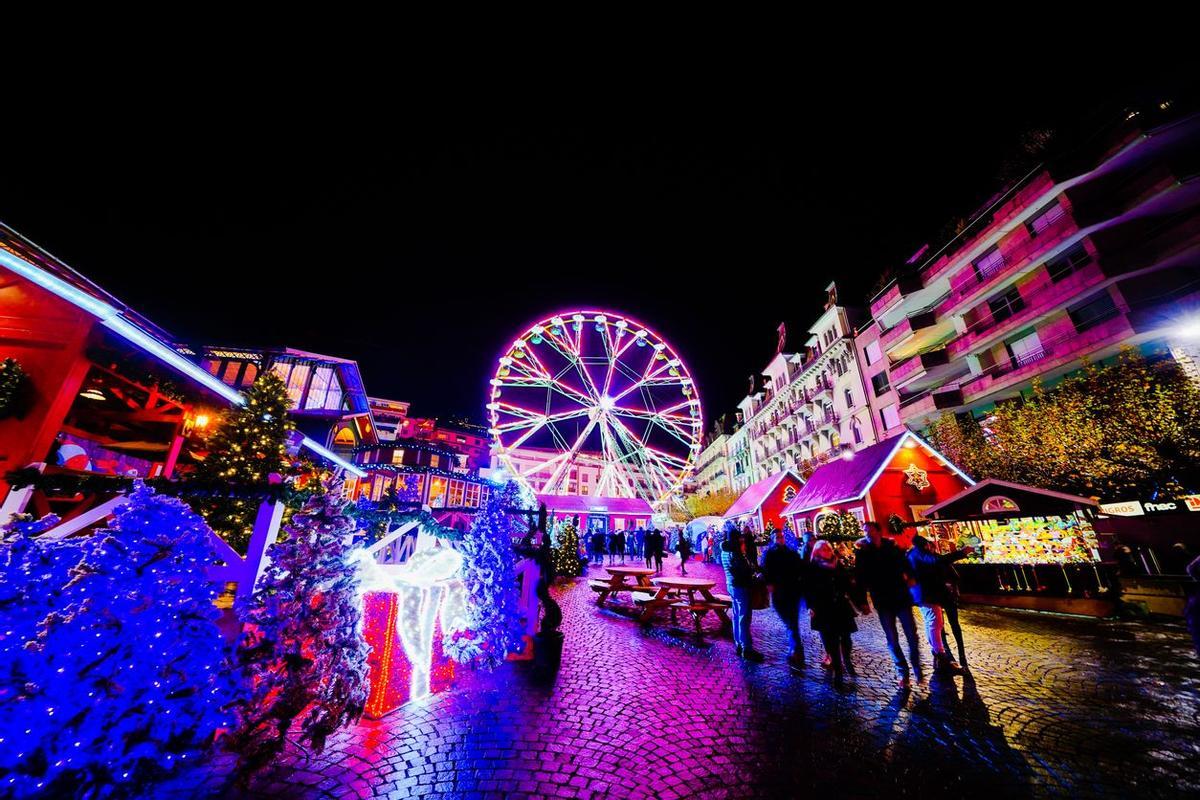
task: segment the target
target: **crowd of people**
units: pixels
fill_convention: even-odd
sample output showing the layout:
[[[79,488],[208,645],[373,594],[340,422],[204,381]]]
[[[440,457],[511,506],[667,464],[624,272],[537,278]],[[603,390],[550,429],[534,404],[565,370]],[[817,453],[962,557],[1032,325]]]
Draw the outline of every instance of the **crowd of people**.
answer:
[[[585,540],[587,560],[593,565],[604,565],[606,557],[608,565],[624,565],[629,561],[644,561],[646,567],[662,572],[666,552],[673,552],[679,556],[679,570],[681,575],[687,575],[687,562],[694,556],[698,556],[707,562],[715,562],[719,557],[719,546],[717,532],[712,527],[698,534],[690,534],[682,529],[664,531],[653,528],[645,529],[640,528],[633,530],[593,531]]]
[[[830,542],[807,534],[792,542],[784,531],[771,531],[773,540],[760,559],[753,533],[728,524],[720,554],[732,603],[734,641],[739,657],[760,662],[765,657],[753,647],[752,618],[753,609],[767,607],[763,593],[769,586],[771,604],[789,633],[788,665],[795,670],[803,670],[804,660],[800,626],[802,606],[807,608],[810,628],[818,633],[825,651],[824,663],[837,685],[857,676],[853,658],[852,634],[857,631],[856,616],[877,613],[895,666],[897,684],[904,689],[925,679],[913,608],[920,610],[935,672],[962,672],[968,664],[958,616],[957,579],[952,563],[971,554],[969,547],[943,554],[934,552],[922,536],[913,536],[913,546],[906,552],[884,536],[878,523],[866,522],[867,535],[855,543],[851,556]],[[956,642],[958,662],[950,654],[946,623]],[[901,648],[899,633],[903,632],[907,648]]]

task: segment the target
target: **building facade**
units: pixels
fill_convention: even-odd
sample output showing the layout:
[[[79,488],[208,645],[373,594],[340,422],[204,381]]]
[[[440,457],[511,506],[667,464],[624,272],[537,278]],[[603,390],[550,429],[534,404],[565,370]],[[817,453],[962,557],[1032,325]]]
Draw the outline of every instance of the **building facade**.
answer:
[[[828,285],[825,310],[807,331],[810,335],[802,352],[790,353],[779,350],[763,372],[759,388],[741,400],[738,406],[746,421],[753,465],[750,483],[789,469],[805,475],[814,466],[842,453],[870,445],[878,440],[855,344],[851,313],[838,303],[836,284]]]
[[[729,433],[726,418],[719,418],[705,437],[705,445],[698,459],[696,468],[692,481],[691,489],[694,494],[707,495],[723,491],[732,491],[731,473],[728,452]]]
[[[1100,361],[1131,345],[1164,357],[1180,347],[1176,334],[1200,308],[1200,155],[1200,115],[1152,125],[1141,114],[1134,114],[1097,144],[1039,168],[989,201],[954,240],[885,286],[869,303],[876,334],[866,327],[857,346],[872,375],[872,409],[877,421],[889,432],[899,423],[919,430],[944,411],[984,414],[998,402],[1021,395],[1036,379],[1049,383],[1078,368],[1081,359]]]

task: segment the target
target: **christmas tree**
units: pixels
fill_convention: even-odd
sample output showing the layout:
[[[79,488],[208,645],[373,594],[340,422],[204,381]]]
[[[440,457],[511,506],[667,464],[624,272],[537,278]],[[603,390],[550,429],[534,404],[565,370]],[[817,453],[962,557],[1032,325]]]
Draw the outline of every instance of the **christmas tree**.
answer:
[[[230,484],[243,491],[248,488],[269,486],[271,474],[282,475],[288,467],[287,439],[294,426],[288,415],[291,403],[282,380],[271,371],[261,374],[245,394],[245,405],[232,407],[225,413],[207,441],[208,454],[198,467],[194,476],[197,480],[219,484]],[[246,552],[261,501],[253,497],[216,497],[197,502],[197,506],[211,527],[239,552]]]
[[[572,578],[581,576],[581,563],[579,555],[579,538],[578,531],[573,522],[567,521],[557,535],[557,542],[552,552],[552,559],[556,576]]]
[[[344,502],[338,498],[339,482],[330,479],[323,493],[313,495],[284,529],[286,537],[269,550],[271,561],[252,596],[239,603],[238,611],[247,628],[237,651],[249,691],[238,705],[240,719],[235,731],[226,740],[226,746],[241,758],[241,773],[244,778],[280,753],[296,720],[301,719],[300,739],[321,751],[328,735],[360,718],[368,693],[367,646],[363,637],[359,581],[351,539],[355,527],[352,519],[343,513]]]
[[[227,650],[216,625],[215,588],[204,573],[216,560],[205,522],[179,500],[159,496],[139,483],[115,517],[111,527],[86,538],[57,541],[30,539],[24,530],[7,542],[0,587],[3,638],[0,643],[4,682],[0,694],[0,779],[17,796],[42,793],[51,796],[107,797],[145,793],[149,785],[204,755],[218,729],[229,723],[224,708],[233,699],[235,685],[221,668]],[[36,587],[24,599],[14,585]]]
[[[525,520],[509,511],[529,507],[530,501],[513,481],[491,492],[487,501],[475,516],[471,527],[456,547],[463,556],[462,576],[466,594],[465,630],[455,632],[444,641],[444,651],[457,662],[492,669],[502,664],[508,654],[519,646],[522,633],[522,622],[518,609],[518,597],[513,542],[522,538],[528,529]]]

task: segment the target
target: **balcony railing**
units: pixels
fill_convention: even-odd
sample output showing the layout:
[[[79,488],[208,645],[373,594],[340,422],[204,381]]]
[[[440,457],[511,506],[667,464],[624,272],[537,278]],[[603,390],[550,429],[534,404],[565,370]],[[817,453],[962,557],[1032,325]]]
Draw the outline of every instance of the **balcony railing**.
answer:
[[[1011,385],[1021,379],[1029,378],[1054,367],[1054,364],[1042,362],[1063,362],[1082,355],[1130,331],[1131,327],[1123,309],[1117,308],[1104,319],[1082,333],[1072,333],[1052,341],[1043,342],[1038,349],[1000,362],[961,386],[962,394],[965,401],[969,402],[987,392],[996,391],[998,383]]]
[[[1104,280],[1105,276],[1098,263],[1091,263],[1057,283],[1048,282],[1027,297],[1022,298],[1023,308],[997,322],[990,315],[972,325],[963,333],[947,345],[947,350],[951,358],[959,358],[982,344],[1019,328],[1033,319],[1059,307],[1064,307],[1074,300],[1081,292]]]
[[[1004,258],[1001,263],[978,270],[966,264],[958,273],[964,277],[952,281],[952,289],[938,307],[938,313],[943,315],[951,313],[960,308],[962,304],[998,285],[1003,277],[1014,275],[1054,248],[1078,229],[1070,214],[1065,215],[1033,238],[1025,240],[1020,246],[1004,252]]]

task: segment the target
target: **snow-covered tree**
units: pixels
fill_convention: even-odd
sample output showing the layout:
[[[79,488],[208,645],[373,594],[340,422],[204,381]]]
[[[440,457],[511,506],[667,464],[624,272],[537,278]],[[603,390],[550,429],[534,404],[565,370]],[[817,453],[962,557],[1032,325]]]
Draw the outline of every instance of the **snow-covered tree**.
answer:
[[[466,629],[448,636],[444,643],[444,651],[457,662],[492,670],[502,664],[508,654],[519,647],[522,634],[522,621],[519,611],[518,586],[515,573],[516,555],[512,544],[526,535],[528,524],[522,516],[510,513],[512,509],[530,508],[531,500],[514,481],[493,490],[484,506],[477,512],[470,529],[455,546],[463,556],[462,576],[465,587],[465,613]]]
[[[343,511],[345,503],[337,497],[338,483],[332,480],[325,484],[325,491],[311,497],[284,528],[284,538],[269,550],[270,562],[252,595],[237,606],[246,629],[238,649],[238,660],[249,688],[238,704],[239,722],[225,745],[240,757],[243,777],[264,765],[282,750],[296,720],[300,722],[299,739],[320,752],[329,734],[361,717],[368,693],[368,647],[362,635],[362,616],[358,574],[351,538],[356,525]]]
[[[216,625],[215,588],[205,571],[216,560],[205,522],[177,499],[160,496],[138,483],[109,527],[84,538],[54,541],[30,537],[35,528],[17,526],[6,538],[0,580],[0,658],[4,683],[0,689],[0,782],[15,796],[44,793],[49,796],[106,797],[139,794],[177,768],[204,755],[218,729],[229,723],[225,708],[232,698],[235,686],[221,667],[228,651]]]

